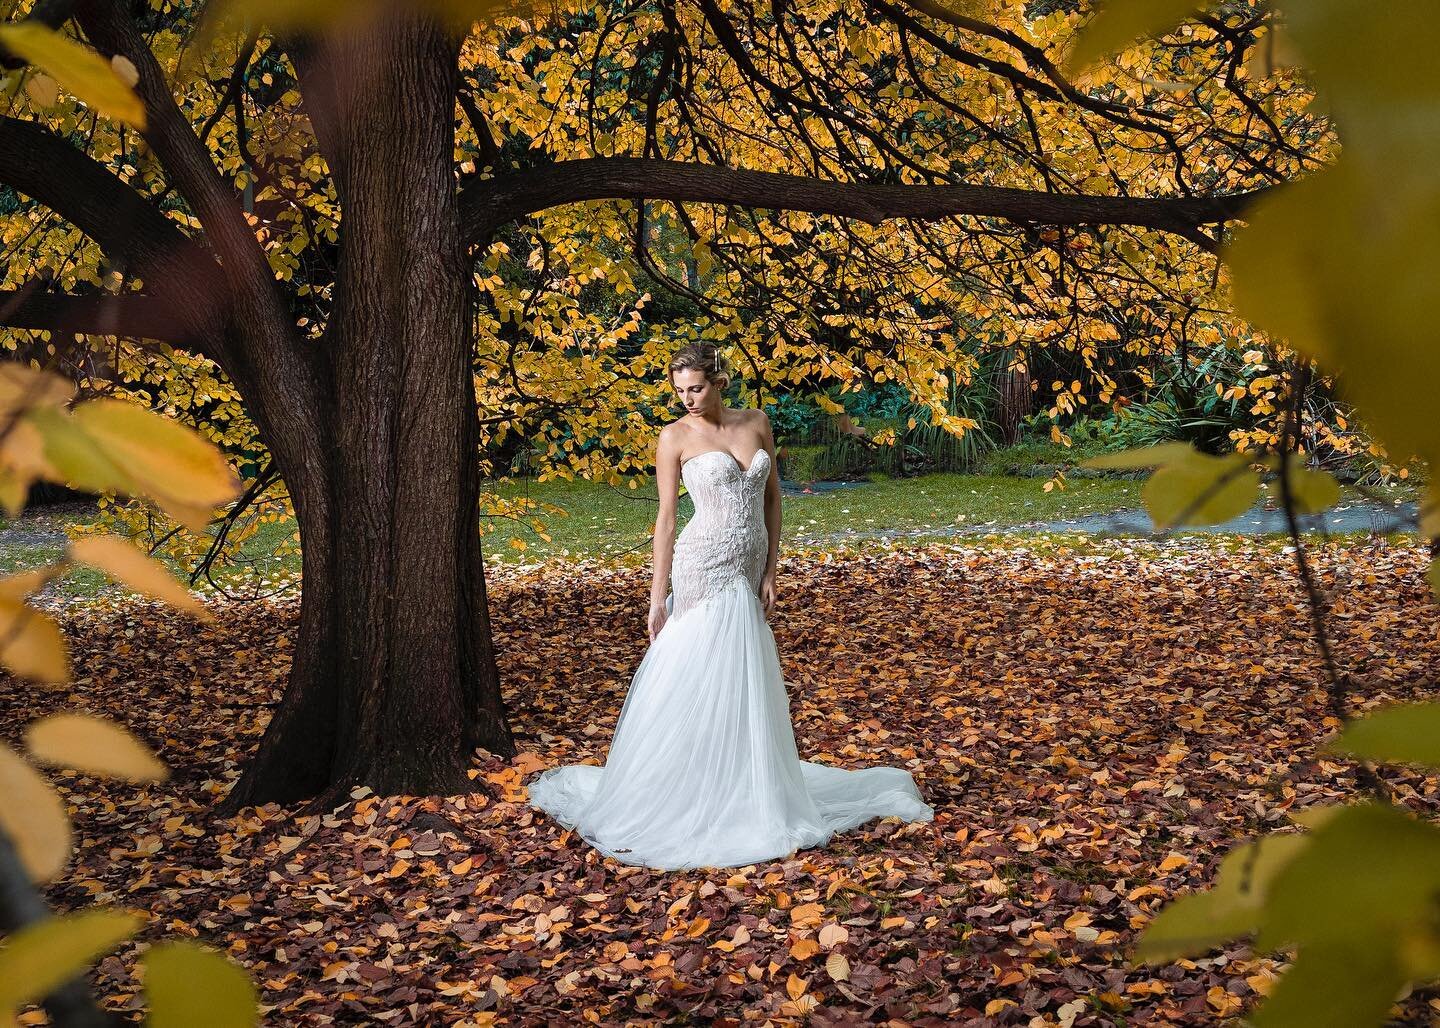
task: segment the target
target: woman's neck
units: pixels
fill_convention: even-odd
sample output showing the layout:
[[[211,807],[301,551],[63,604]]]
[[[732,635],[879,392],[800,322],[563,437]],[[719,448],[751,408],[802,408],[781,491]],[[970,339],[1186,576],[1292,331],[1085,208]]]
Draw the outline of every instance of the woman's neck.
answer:
[[[687,417],[710,425],[717,428],[723,429],[725,424],[724,406],[720,405],[712,411],[703,412],[699,414],[687,413]]]

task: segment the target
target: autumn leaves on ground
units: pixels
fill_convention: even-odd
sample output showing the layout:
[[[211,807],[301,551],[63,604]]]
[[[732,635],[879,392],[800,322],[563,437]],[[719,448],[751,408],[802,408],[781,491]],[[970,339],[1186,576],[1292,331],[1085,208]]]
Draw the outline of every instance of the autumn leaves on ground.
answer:
[[[609,863],[524,802],[523,782],[542,766],[603,757],[625,688],[644,649],[645,571],[595,564],[542,574],[501,571],[492,591],[505,678],[523,754],[476,764],[474,794],[430,800],[363,796],[323,817],[266,807],[223,821],[210,812],[258,738],[289,661],[293,606],[235,605],[206,628],[137,600],[73,608],[64,616],[77,653],[75,685],[50,695],[11,684],[0,697],[5,736],[48,710],[89,709],[114,717],[150,741],[176,774],[165,786],[130,787],[58,775],[83,840],[69,874],[49,891],[59,909],[104,902],[151,913],[147,938],[192,936],[222,948],[251,971],[271,1024],[486,1024],[762,1021],[820,1024],[1208,1024],[1238,1013],[1269,988],[1282,964],[1236,947],[1206,959],[1147,969],[1129,962],[1137,931],[1170,896],[1203,885],[1233,842],[1288,823],[1288,813],[1351,791],[1350,767],[1316,750],[1332,726],[1290,556],[1271,544],[1028,543],[786,558],[775,625],[802,757],[849,767],[883,762],[909,768],[937,815],[930,825],[879,821],[786,860],[741,869],[664,873]],[[1337,651],[1367,702],[1415,697],[1440,669],[1440,645],[1428,621],[1423,549],[1375,542],[1327,545],[1314,558],[1333,601]],[[99,964],[98,992],[120,1010],[140,1009],[133,944]],[[1388,774],[1401,801],[1434,812],[1437,781]],[[1406,1004],[1420,1020],[1429,998],[1416,994]]]

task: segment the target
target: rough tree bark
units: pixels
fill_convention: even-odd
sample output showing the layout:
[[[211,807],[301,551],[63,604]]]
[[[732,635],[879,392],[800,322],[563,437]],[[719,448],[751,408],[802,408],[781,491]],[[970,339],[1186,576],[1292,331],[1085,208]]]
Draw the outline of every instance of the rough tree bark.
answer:
[[[295,671],[283,707],[227,805],[318,795],[317,808],[362,782],[381,793],[454,793],[470,789],[465,771],[477,745],[509,755],[514,747],[504,716],[489,627],[479,540],[478,415],[471,368],[473,342],[468,251],[460,237],[452,159],[459,42],[433,24],[409,18],[388,18],[327,41],[300,60],[303,75],[329,103],[312,114],[345,203],[333,316],[324,338],[329,461],[298,476],[280,464],[300,509],[305,585]]]

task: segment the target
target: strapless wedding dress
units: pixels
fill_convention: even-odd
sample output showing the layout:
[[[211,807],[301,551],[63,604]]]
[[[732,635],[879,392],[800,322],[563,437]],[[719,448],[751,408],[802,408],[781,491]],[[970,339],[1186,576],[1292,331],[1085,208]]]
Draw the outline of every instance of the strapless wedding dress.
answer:
[[[598,851],[625,863],[664,869],[739,866],[783,858],[800,849],[824,845],[834,834],[888,814],[913,822],[933,819],[909,772],[889,766],[847,770],[799,760],[775,641],[758,594],[769,550],[762,500],[771,456],[762,448],[746,469],[727,450],[706,451],[685,461],[680,472],[696,510],[675,540],[667,620],[645,653],[631,681],[604,766],[570,765],[544,770],[529,783],[529,802],[578,834]]]

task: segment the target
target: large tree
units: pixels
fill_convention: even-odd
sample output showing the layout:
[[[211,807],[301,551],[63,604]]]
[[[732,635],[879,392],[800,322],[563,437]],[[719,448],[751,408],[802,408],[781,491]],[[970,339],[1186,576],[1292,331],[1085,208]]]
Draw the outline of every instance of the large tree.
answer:
[[[200,44],[188,5],[87,1],[37,4],[32,15],[134,65],[147,120],[142,140],[79,109],[0,118],[0,182],[26,199],[5,237],[13,256],[33,234],[71,233],[87,277],[66,263],[4,305],[8,326],[66,336],[154,340],[216,364],[234,388],[292,502],[303,549],[303,588],[293,670],[281,704],[229,804],[337,797],[357,782],[389,794],[463,791],[473,748],[512,753],[489,625],[478,521],[481,437],[540,409],[570,407],[597,386],[593,366],[565,402],[522,387],[524,361],[576,322],[573,292],[543,327],[535,291],[513,290],[494,270],[519,250],[532,269],[587,238],[620,241],[651,284],[687,297],[703,315],[702,334],[734,338],[756,360],[802,354],[791,370],[812,375],[826,352],[862,368],[920,368],[943,386],[944,369],[903,350],[942,310],[986,314],[1003,304],[1086,356],[1137,317],[1137,295],[1169,302],[1180,319],[1219,309],[1204,288],[1223,229],[1258,194],[1315,164],[1324,124],[1301,112],[1303,88],[1244,70],[1268,16],[1236,2],[1079,86],[1062,74],[1060,56],[1083,14],[1071,3],[948,7],[925,0],[753,4],[747,0],[630,0],[457,31],[454,5],[385,4],[332,25],[317,17]],[[510,407],[486,414],[476,373],[488,360],[510,384]],[[610,382],[643,382],[659,355],[603,364]],[[635,416],[610,438],[638,455],[654,424]],[[198,75],[177,73],[185,46],[205,47]]]

